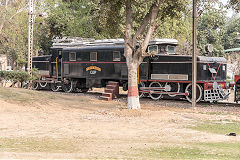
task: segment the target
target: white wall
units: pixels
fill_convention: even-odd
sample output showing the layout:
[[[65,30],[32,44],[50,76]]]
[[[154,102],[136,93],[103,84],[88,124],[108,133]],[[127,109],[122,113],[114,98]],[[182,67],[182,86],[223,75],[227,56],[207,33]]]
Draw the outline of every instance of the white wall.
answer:
[[[6,70],[7,66],[7,59],[6,55],[0,54],[0,70]]]

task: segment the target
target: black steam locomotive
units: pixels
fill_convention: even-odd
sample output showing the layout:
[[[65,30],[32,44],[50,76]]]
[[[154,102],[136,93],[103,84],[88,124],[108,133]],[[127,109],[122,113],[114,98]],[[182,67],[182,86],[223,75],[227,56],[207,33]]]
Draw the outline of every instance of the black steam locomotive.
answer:
[[[98,88],[105,87],[109,81],[115,81],[127,91],[128,73],[126,62],[124,55],[124,41],[121,39],[112,39],[110,40],[102,40],[73,43],[59,43],[54,45],[51,49],[51,55],[34,57],[33,60],[33,67],[38,68],[38,72],[41,78],[35,81],[33,85],[34,90],[50,86],[51,90],[56,91],[62,90],[66,92],[86,92],[91,88],[96,87]],[[172,98],[185,98],[191,102],[192,82],[192,57],[187,55],[176,55],[177,40],[171,39],[156,39],[149,42],[148,51],[149,52],[155,51],[156,55],[145,58],[139,68],[139,97],[148,96],[155,100],[165,97]],[[227,66],[225,58],[219,57],[209,57],[197,56],[197,101],[203,100],[212,102],[228,98],[228,95],[222,90],[230,87],[226,80]]]

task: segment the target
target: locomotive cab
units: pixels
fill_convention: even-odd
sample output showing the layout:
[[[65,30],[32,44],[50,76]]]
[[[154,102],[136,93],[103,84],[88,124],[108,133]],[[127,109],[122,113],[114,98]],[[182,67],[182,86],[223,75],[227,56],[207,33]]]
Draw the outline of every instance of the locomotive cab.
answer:
[[[50,75],[53,77],[60,77],[61,75],[61,68],[62,52],[63,48],[56,47],[58,48],[52,47],[50,51],[51,55],[51,60]]]
[[[50,70],[50,64],[51,56],[49,55],[45,55],[47,56],[41,56],[33,57],[32,62],[33,68],[37,68],[38,69],[37,72],[38,72],[37,74],[42,76],[49,77],[50,75],[49,68]]]
[[[176,47],[178,44],[177,40],[173,39],[155,39],[151,41],[150,41],[147,51],[149,53],[154,52],[156,56],[157,55],[169,55],[176,54]]]

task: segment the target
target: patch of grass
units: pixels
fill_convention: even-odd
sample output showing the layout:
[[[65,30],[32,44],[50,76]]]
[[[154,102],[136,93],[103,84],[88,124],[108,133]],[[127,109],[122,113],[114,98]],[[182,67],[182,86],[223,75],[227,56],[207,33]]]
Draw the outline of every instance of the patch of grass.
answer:
[[[23,94],[17,92],[13,92],[13,90],[8,88],[7,89],[5,88],[1,88],[0,91],[0,98],[4,99],[5,100],[9,100],[7,101],[11,100],[15,100],[19,102],[27,102],[30,98],[31,97],[25,96],[23,96]]]
[[[230,113],[226,113],[225,111],[225,113],[220,111],[218,112],[197,112],[200,114],[215,115],[228,115]]]
[[[226,115],[226,113],[218,112],[208,112],[204,114],[215,115]]]
[[[156,149],[151,149],[148,151],[147,152],[147,157],[155,159],[162,159],[160,158],[167,159],[190,159],[195,158],[204,153],[200,150],[195,148],[196,149],[188,148],[175,148],[177,147],[171,148],[166,147],[162,148]]]
[[[11,152],[55,152],[55,153],[58,152],[71,153],[75,152],[80,149],[77,146],[79,139],[78,140],[64,139],[43,138],[0,138],[0,150]]]
[[[212,105],[210,104],[206,103],[202,105],[204,107],[208,107]]]
[[[200,147],[208,150],[212,150],[212,152],[215,152],[219,154],[217,155],[232,155],[232,157],[236,157],[236,159],[239,159],[240,157],[240,142],[233,143],[225,142],[219,142],[217,143],[201,143],[197,145]]]
[[[22,103],[26,104],[34,102],[45,103],[49,100],[55,99],[56,97],[56,96],[46,93],[39,92],[25,89],[13,88],[0,88],[0,98],[7,101],[18,103]]]
[[[191,146],[185,147],[165,147],[159,148],[149,149],[142,152],[141,157],[148,157],[148,159],[179,159],[177,160],[184,159],[182,160],[189,159],[204,159],[229,160],[233,159],[231,160],[239,159],[240,157],[240,150],[239,152],[240,143],[203,143],[199,144],[191,144]]]
[[[240,122],[236,121],[229,121],[225,120],[227,121],[207,121],[205,122],[189,128],[200,131],[212,133],[219,134],[228,134],[232,132],[239,134],[240,134]]]
[[[119,103],[109,103],[105,102],[101,103],[95,103],[97,102],[93,99],[87,96],[79,96],[67,95],[51,92],[37,91],[18,88],[0,88],[0,99],[4,99],[2,100],[12,103],[19,104],[29,104],[32,106],[36,106],[40,104],[48,105],[53,103],[57,105],[74,108],[78,108],[89,109],[93,107],[108,108],[117,108],[119,107]]]

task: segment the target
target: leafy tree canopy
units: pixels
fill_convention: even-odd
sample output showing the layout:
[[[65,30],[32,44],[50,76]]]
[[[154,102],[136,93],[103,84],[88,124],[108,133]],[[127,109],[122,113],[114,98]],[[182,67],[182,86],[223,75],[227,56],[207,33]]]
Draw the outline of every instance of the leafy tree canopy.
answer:
[[[124,29],[124,25],[126,20],[125,13],[125,2],[121,0],[99,0],[98,4],[99,8],[98,13],[100,21],[100,22],[109,33],[115,37],[123,37]],[[160,7],[156,21],[160,29],[164,22],[166,26],[166,24],[170,20],[169,24],[170,23],[172,23],[170,19],[174,17],[178,17],[179,18],[183,16],[186,12],[189,2],[188,0],[162,0],[160,3]],[[148,12],[151,6],[155,1],[156,0],[143,1],[145,0],[134,0],[136,1],[132,1],[132,17],[131,15],[132,21],[132,33],[134,34],[142,24],[145,16]],[[155,34],[158,36],[160,35]]]
[[[227,21],[227,24],[225,28],[225,31],[222,42],[223,42],[224,48],[225,49],[236,48],[240,48],[240,24],[239,26],[240,22],[240,17],[232,17],[231,19]]]
[[[61,37],[59,38],[66,36],[72,37],[76,37],[89,38],[87,37],[96,38],[103,38],[104,34],[102,29],[98,24],[95,11],[96,11],[96,7],[95,3],[92,2],[87,0],[55,0],[57,1],[46,0],[46,6],[48,6],[46,10],[48,16],[46,19],[46,21],[50,30],[51,37]]]
[[[224,29],[226,21],[226,13],[222,8],[218,9],[214,8],[208,8],[208,9],[203,12],[203,13],[199,18],[198,25],[197,30],[198,28],[198,38],[197,36],[198,42],[198,48],[200,49],[200,53],[202,54],[206,54],[205,47],[205,45],[210,44],[212,44],[214,49],[213,54],[216,55],[223,52],[224,49],[221,41],[223,37]]]
[[[233,9],[237,12],[240,12],[240,1],[238,0],[229,0],[229,2],[228,7]]]

